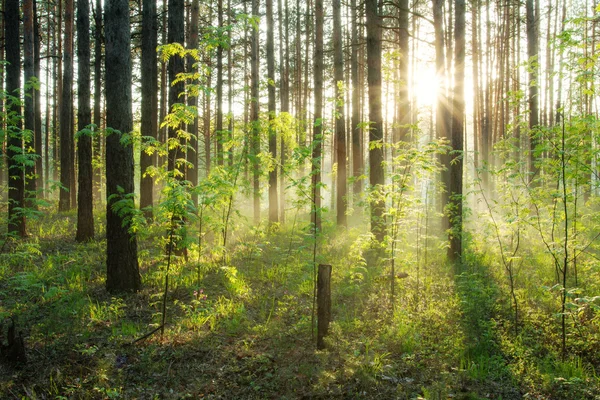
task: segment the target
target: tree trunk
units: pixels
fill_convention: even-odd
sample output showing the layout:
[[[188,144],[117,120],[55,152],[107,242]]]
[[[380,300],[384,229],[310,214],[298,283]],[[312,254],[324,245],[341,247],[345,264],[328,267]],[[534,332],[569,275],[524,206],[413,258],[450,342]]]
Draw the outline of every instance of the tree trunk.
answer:
[[[365,4],[366,10],[367,50],[367,76],[369,95],[369,119],[370,123],[369,134],[369,176],[372,196],[370,201],[371,213],[371,231],[377,241],[382,242],[385,236],[385,223],[384,218],[385,206],[381,191],[384,183],[383,154],[383,129],[382,106],[382,51],[381,18],[379,11],[378,0],[366,0]]]
[[[403,141],[408,141],[410,119],[411,113],[409,95],[409,4],[409,0],[399,0],[398,44],[400,53],[399,60],[399,77],[398,104],[397,113],[398,111],[398,122],[399,126],[396,130],[397,134],[394,138],[394,142]]]
[[[106,287],[109,292],[128,291],[138,291],[141,285],[137,255],[137,239],[134,233],[130,233],[131,221],[115,211],[114,206],[117,201],[125,200],[124,196],[134,192],[134,167],[133,148],[131,144],[121,144],[121,135],[130,134],[133,128],[132,113],[132,76],[130,42],[129,2],[125,0],[108,0],[105,4],[106,19],[105,24],[106,50],[105,64],[106,104],[106,119],[107,127],[113,130],[106,138],[106,169],[107,219],[106,233],[107,239],[107,274]],[[134,208],[133,200],[129,199],[129,207]]]
[[[65,30],[63,54],[63,66],[64,68],[62,80],[62,101],[60,107],[60,180],[62,188],[60,190],[59,211],[68,211],[75,205],[71,203],[71,191],[76,189],[71,185],[74,172],[73,169],[73,137],[72,133],[73,129],[73,103],[72,86],[73,80],[73,0],[65,0],[65,11],[64,15],[65,25]]]
[[[269,121],[268,138],[269,153],[276,163],[277,157],[277,133],[274,124],[276,109],[275,82],[275,61],[274,38],[273,4],[273,0],[266,0],[267,38],[266,45],[268,90],[268,117]],[[269,171],[269,224],[277,223],[279,218],[278,201],[278,194],[277,165],[275,164]]]
[[[184,35],[184,0],[169,0],[168,5],[168,36],[167,41],[169,44],[176,43],[183,45],[185,40]],[[181,103],[180,96],[184,91],[184,84],[182,81],[175,83],[174,82],[179,74],[184,72],[184,61],[182,57],[178,55],[173,55],[168,62],[168,73],[169,83],[168,87],[169,111],[173,113],[173,106],[178,103]],[[178,145],[169,150],[168,159],[168,171],[173,172],[180,169],[179,173],[183,173],[184,166],[180,164],[180,160],[184,157],[183,145],[179,137],[178,132],[180,127],[169,127],[168,132],[168,137],[169,141],[176,141]]]
[[[537,168],[535,165],[535,156],[534,152],[538,142],[535,136],[534,128],[539,125],[539,118],[538,103],[539,105],[537,80],[538,74],[538,26],[536,22],[538,17],[535,13],[534,0],[526,0],[527,53],[530,65],[529,68],[529,85],[528,102],[530,114],[529,115],[530,141],[530,166],[531,180],[537,172]]]
[[[251,94],[250,119],[252,126],[252,135],[250,157],[253,168],[253,200],[254,222],[257,226],[260,221],[260,188],[259,184],[260,174],[260,167],[258,157],[260,150],[260,131],[259,108],[260,101],[259,86],[259,32],[257,27],[252,29],[251,40]],[[252,0],[252,16],[259,16],[259,0]]]
[[[102,99],[102,44],[103,40],[102,31],[102,0],[96,0],[94,20],[95,29],[94,32],[94,103],[93,122],[98,133],[102,131],[101,109]],[[102,192],[102,171],[101,162],[98,163],[94,171],[94,191],[95,201],[99,204],[102,200],[101,196]],[[94,158],[99,161],[102,160],[102,150],[103,136],[99,134],[94,136]]]
[[[343,90],[342,89],[344,81],[344,67],[341,18],[341,4],[340,0],[333,0],[333,37],[334,59],[334,77],[335,103],[335,143],[337,158],[337,197],[336,201],[337,217],[337,225],[347,227],[347,190],[346,139]]]
[[[156,50],[157,46],[157,23],[156,0],[144,0],[142,14],[142,38],[141,71],[141,134],[143,138],[146,137],[157,139],[157,117],[156,112],[158,105],[158,99],[157,95],[158,85],[157,81],[158,77],[157,54]],[[154,182],[152,177],[146,173],[148,168],[156,165],[156,153],[149,154],[142,147],[140,157],[140,209],[144,210],[146,217],[152,216]],[[142,139],[144,143],[147,140]]]
[[[289,62],[289,55],[288,6],[287,0],[285,0],[285,17],[283,16],[282,1],[278,0],[279,27],[280,45],[280,90],[281,114],[289,113],[290,100],[289,75],[290,71]],[[283,135],[281,135],[280,144],[281,142],[280,150],[281,149],[279,177],[279,199],[280,221],[283,225],[285,221],[285,184],[286,180],[284,175],[286,159],[286,144]]]
[[[34,146],[35,154],[38,156],[35,161],[36,183],[36,191],[35,196],[44,197],[44,176],[43,161],[45,158],[43,153],[42,130],[41,89],[41,85],[35,91],[34,97],[35,108],[34,112],[35,116],[35,129]],[[37,9],[37,2],[34,0],[33,5],[34,41],[34,76],[39,80],[41,80],[40,46],[41,46],[40,39],[39,19]]]
[[[216,58],[217,62],[216,73],[217,71],[216,92],[216,116],[215,127],[216,149],[216,154],[217,164],[222,167],[224,163],[223,148],[223,142],[224,138],[223,131],[223,46],[221,42],[217,47],[217,53]],[[217,9],[218,27],[222,29],[223,23],[223,13],[222,0],[218,0]]]
[[[451,146],[454,154],[450,171],[450,209],[449,214],[450,222],[452,227],[450,235],[450,246],[448,254],[450,260],[459,262],[462,258],[462,217],[463,153],[463,140],[465,115],[464,92],[465,34],[465,0],[455,0],[455,43],[454,82],[452,126]]]
[[[23,0],[23,32],[24,36],[23,40],[24,60],[23,64],[24,74],[24,127],[29,133],[23,137],[26,154],[30,155],[34,152],[36,132],[35,131],[35,91],[32,80],[35,76],[34,67],[34,21],[33,6],[34,0]],[[30,208],[35,208],[35,202],[36,180],[35,176],[36,172],[35,168],[37,161],[32,164],[25,165],[26,206]]]
[[[91,133],[82,133],[91,123],[90,95],[90,43],[89,30],[90,26],[89,17],[89,0],[77,0],[77,30],[78,44],[77,48],[78,66],[78,128],[79,132],[78,145],[79,170],[78,177],[78,200],[77,204],[78,214],[76,240],[81,242],[93,239],[94,235],[93,200],[92,141]]]
[[[25,215],[21,210],[24,206],[25,190],[24,167],[17,159],[23,155],[23,144],[21,126],[21,108],[19,104],[9,100],[6,106],[7,113],[13,113],[14,117],[7,122],[8,136],[7,148],[8,168],[8,182],[9,186],[8,195],[8,232],[22,237],[26,237],[26,226]],[[4,18],[5,22],[5,47],[7,64],[6,69],[6,90],[9,95],[18,97],[20,89],[20,44],[19,21],[19,0],[5,0]]]
[[[311,219],[315,232],[321,232],[321,196],[320,192],[321,176],[322,143],[323,137],[322,133],[323,125],[322,111],[323,107],[323,28],[324,22],[323,1],[315,1],[315,46],[313,63],[314,83],[314,118],[313,129],[312,152],[312,168],[311,172],[312,182],[312,215]]]
[[[361,82],[359,78],[358,47],[359,46],[358,37],[359,25],[356,0],[351,0],[352,39],[351,62],[352,94],[351,139],[352,137],[352,175],[354,179],[353,188],[354,200],[358,199],[362,191],[362,179],[359,179],[363,172],[363,166],[362,131],[360,124],[360,118],[361,96],[360,92]]]
[[[189,125],[188,130],[191,135],[190,142],[190,149],[192,150],[187,153],[188,160],[192,167],[187,169],[187,178],[193,187],[198,186],[198,171],[199,147],[198,143],[199,125],[199,118],[194,118],[193,122]],[[199,0],[192,0],[191,15],[191,21],[189,29],[188,48],[193,49],[198,49],[198,32],[199,4]],[[198,96],[188,96],[188,105],[197,109],[198,105]],[[194,60],[191,56],[188,60],[188,72],[192,72],[193,68]],[[197,208],[198,204],[198,194],[193,191],[192,198],[195,207]]]

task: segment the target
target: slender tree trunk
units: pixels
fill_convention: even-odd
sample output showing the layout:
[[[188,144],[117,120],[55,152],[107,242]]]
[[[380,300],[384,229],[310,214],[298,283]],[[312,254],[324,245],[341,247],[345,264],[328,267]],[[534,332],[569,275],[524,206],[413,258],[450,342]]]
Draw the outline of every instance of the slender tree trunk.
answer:
[[[533,177],[539,171],[535,165],[535,156],[534,151],[539,141],[534,137],[535,133],[534,128],[539,125],[539,113],[538,106],[539,102],[538,95],[538,82],[537,84],[538,70],[538,26],[536,22],[538,17],[535,13],[534,0],[526,0],[527,43],[527,53],[530,65],[529,74],[529,84],[528,103],[530,112],[529,116],[530,140],[530,172]]]
[[[409,88],[409,0],[399,0],[398,44],[400,53],[399,64],[399,88],[397,96],[398,98],[398,116],[397,120],[399,125],[396,131],[396,135],[393,141],[395,142],[408,140],[407,136],[410,131],[408,127],[410,123],[411,109],[410,111]]]
[[[158,138],[157,131],[157,117],[156,112],[158,105],[158,99],[157,95],[158,85],[157,81],[158,77],[157,54],[156,50],[157,46],[157,23],[156,0],[144,0],[142,14],[142,38],[141,71],[141,133],[142,137]],[[154,152],[151,155],[142,148],[140,156],[140,209],[144,210],[146,216],[151,218],[152,214],[154,182],[152,177],[146,173],[148,168],[156,165],[156,156]]]
[[[289,60],[289,36],[288,25],[289,21],[288,8],[288,1],[285,0],[285,17],[282,7],[282,0],[278,0],[279,27],[280,45],[280,51],[279,55],[280,61],[280,91],[281,113],[289,113],[290,101],[289,75],[290,71]],[[283,225],[285,221],[285,188],[286,182],[284,174],[286,161],[286,143],[283,135],[281,135],[280,144],[280,148],[281,154],[280,159],[279,182],[279,197],[280,221]]]
[[[313,63],[314,95],[314,116],[313,129],[312,152],[312,167],[311,172],[312,182],[312,206],[311,219],[315,232],[321,232],[321,196],[320,192],[321,178],[322,146],[323,137],[322,133],[323,129],[323,117],[322,113],[323,107],[323,29],[324,21],[323,2],[315,1],[315,46]]]
[[[223,147],[223,89],[223,47],[220,43],[217,48],[217,53],[216,58],[217,62],[216,73],[217,71],[216,84],[216,118],[215,125],[216,153],[217,164],[221,166],[224,164]],[[218,0],[217,5],[218,28],[222,28],[223,24],[223,13],[222,0]]]
[[[81,242],[93,239],[94,235],[93,200],[92,141],[91,133],[81,133],[91,124],[90,93],[90,42],[89,31],[90,27],[89,16],[89,0],[77,0],[77,32],[78,44],[77,48],[78,66],[78,129],[80,133],[78,139],[78,156],[79,162],[78,185],[78,214],[76,240]]]
[[[24,127],[29,133],[23,137],[26,154],[30,155],[34,152],[36,132],[35,131],[35,90],[32,84],[35,75],[34,66],[34,21],[33,6],[34,0],[23,0],[23,32],[24,36],[23,43],[24,63],[23,61],[24,77]],[[27,208],[35,208],[36,174],[35,167],[38,161],[34,161],[33,164],[25,166],[25,179],[26,191],[25,196]]]
[[[72,101],[73,67],[73,0],[65,0],[65,11],[64,15],[65,23],[65,30],[63,56],[64,69],[62,83],[62,102],[60,108],[60,180],[62,187],[60,191],[59,207],[59,211],[67,211],[72,208],[70,192],[76,188],[71,187],[73,171],[72,132],[73,112]]]
[[[26,237],[26,227],[25,214],[21,211],[24,207],[25,193],[25,186],[24,167],[18,159],[23,153],[23,143],[21,127],[21,106],[16,102],[7,101],[7,113],[13,113],[14,118],[7,123],[8,135],[7,149],[8,167],[8,182],[9,186],[8,195],[8,232],[22,237]],[[6,92],[12,96],[19,97],[21,72],[20,64],[19,4],[19,0],[5,0],[4,16],[5,26],[5,48],[7,65],[6,70]]]
[[[274,38],[273,4],[273,0],[266,0],[266,13],[267,33],[266,46],[268,90],[268,118],[269,122],[268,135],[268,146],[271,157],[276,163],[277,157],[277,133],[274,124],[276,109],[275,82],[275,61]],[[279,218],[278,201],[278,192],[277,165],[275,164],[269,171],[269,224],[277,223]]]
[[[451,146],[455,155],[451,163],[450,178],[450,208],[449,217],[452,228],[450,236],[450,246],[448,254],[449,259],[456,262],[462,260],[462,231],[463,217],[462,213],[463,175],[463,140],[465,115],[464,92],[465,36],[465,0],[455,0],[455,47],[454,80],[452,126]]]
[[[185,41],[184,26],[184,0],[169,0],[168,5],[168,43],[178,43],[183,45]],[[184,92],[184,82],[173,83],[179,74],[184,72],[184,59],[177,54],[169,59],[168,66],[169,90],[168,89],[169,109],[172,112],[174,105],[181,102],[180,98],[180,94]],[[182,174],[184,166],[180,164],[180,160],[184,157],[181,140],[178,134],[178,128],[173,127],[169,127],[168,132],[168,137],[170,141],[176,140],[180,144],[169,151],[168,160],[168,170],[172,172],[179,169]]]
[[[347,206],[347,191],[346,138],[344,108],[344,94],[342,89],[344,81],[344,67],[341,16],[341,4],[340,0],[333,0],[333,37],[334,59],[334,84],[336,104],[335,111],[335,143],[337,158],[337,199],[336,203],[337,215],[337,225],[347,227],[347,218],[346,214]]]
[[[250,119],[252,126],[252,139],[250,156],[253,166],[253,200],[254,222],[257,226],[260,221],[260,188],[259,184],[260,174],[260,167],[258,157],[260,150],[260,131],[259,108],[260,103],[259,84],[259,33],[258,28],[253,28],[251,36],[251,92]],[[252,16],[259,16],[259,0],[252,0]]]
[[[94,100],[93,123],[97,132],[102,132],[102,127],[101,111],[102,99],[102,45],[103,41],[102,28],[102,4],[101,0],[96,0],[94,20],[95,29],[94,30]],[[102,135],[98,134],[94,136],[93,144],[94,148],[94,158],[98,161],[98,165],[94,168],[94,195],[96,203],[102,203],[102,169],[101,165],[102,155],[102,147],[103,139]]]
[[[359,44],[358,34],[359,30],[358,25],[357,0],[351,0],[352,39],[351,62],[352,90],[352,108],[351,125],[352,129],[351,133],[352,141],[352,160],[353,168],[352,175],[354,179],[353,188],[353,193],[355,201],[360,197],[362,190],[362,179],[359,179],[363,172],[362,130],[360,126],[360,117],[361,97],[360,90],[361,82],[359,78],[358,50]]]
[[[369,93],[369,118],[370,122],[369,135],[369,173],[371,196],[370,204],[371,208],[371,231],[377,241],[383,241],[385,234],[385,223],[384,219],[385,205],[381,191],[384,183],[383,154],[383,129],[382,106],[382,47],[381,18],[379,11],[378,0],[365,0],[367,24],[367,77]]]
[[[44,158],[42,132],[42,117],[41,94],[41,83],[40,87],[36,89],[34,94],[35,112],[35,136],[34,140],[35,148],[35,154],[38,156],[35,161],[36,183],[36,197],[44,198],[44,187],[45,177],[43,165]],[[33,1],[33,8],[34,36],[34,76],[39,80],[41,80],[40,39],[40,34],[39,19],[37,9],[37,2]]]
[[[193,121],[188,127],[189,133],[191,134],[190,143],[191,150],[187,154],[191,167],[187,169],[187,178],[195,188],[198,184],[199,175],[198,173],[199,161],[199,143],[198,139],[199,129],[199,119],[195,117]],[[199,23],[198,25],[199,13],[199,0],[192,0],[191,13],[191,21],[189,29],[188,48],[193,49],[197,49],[199,40],[198,35]],[[197,109],[198,105],[198,96],[188,96],[188,105]],[[193,70],[194,59],[190,57],[188,60],[188,72],[192,72]],[[192,195],[193,202],[196,209],[198,206],[198,195],[195,191]]]
[[[107,127],[116,130],[106,137],[106,169],[107,219],[106,233],[107,239],[107,272],[106,287],[109,292],[130,291],[139,291],[141,284],[137,255],[137,239],[135,233],[130,233],[131,221],[114,211],[114,204],[123,198],[124,194],[134,193],[134,168],[133,145],[120,143],[122,135],[130,133],[133,129],[132,112],[132,78],[130,40],[129,2],[125,0],[108,0],[105,4],[106,63],[105,67],[106,97],[106,119]],[[130,207],[134,207],[133,200],[130,200]]]

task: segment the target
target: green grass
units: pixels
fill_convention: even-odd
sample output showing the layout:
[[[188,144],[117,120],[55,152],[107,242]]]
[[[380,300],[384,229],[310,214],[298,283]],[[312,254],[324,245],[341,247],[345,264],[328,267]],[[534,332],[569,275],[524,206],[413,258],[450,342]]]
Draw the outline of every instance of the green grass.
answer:
[[[399,249],[397,264],[409,277],[397,280],[395,312],[391,312],[388,265],[377,257],[362,226],[339,232],[329,225],[319,243],[319,262],[332,264],[333,317],[326,350],[317,352],[311,330],[312,292],[312,238],[299,227],[284,226],[272,233],[258,229],[238,232],[227,250],[227,258],[206,252],[199,256],[197,247],[191,246],[189,260],[177,259],[173,265],[166,332],[131,345],[132,341],[159,326],[165,261],[162,231],[149,229],[139,245],[144,289],[135,295],[108,295],[104,289],[105,240],[82,244],[73,242],[73,226],[62,216],[49,215],[32,224],[35,235],[0,255],[0,316],[14,315],[26,338],[28,363],[19,370],[0,364],[0,398],[163,399],[195,398],[278,399],[318,398],[411,399],[518,399],[528,393],[539,398],[586,399],[599,395],[598,354],[589,352],[584,343],[598,338],[596,318],[572,332],[583,336],[571,342],[572,358],[561,361],[555,311],[555,297],[546,291],[532,291],[526,283],[519,287],[524,316],[519,336],[514,336],[505,279],[495,260],[482,246],[478,253],[470,253],[460,275],[444,263],[444,248],[431,238],[427,264],[417,264],[414,245]]]

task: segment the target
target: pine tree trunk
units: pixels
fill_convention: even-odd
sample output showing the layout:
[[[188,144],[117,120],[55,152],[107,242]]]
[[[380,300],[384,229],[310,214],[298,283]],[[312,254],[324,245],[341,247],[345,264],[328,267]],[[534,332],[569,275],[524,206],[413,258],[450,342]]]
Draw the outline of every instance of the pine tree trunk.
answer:
[[[8,182],[9,186],[8,195],[8,232],[22,237],[26,237],[26,225],[25,216],[20,209],[24,208],[25,191],[24,166],[16,159],[23,155],[23,144],[20,119],[21,111],[20,105],[9,101],[6,107],[8,113],[14,113],[14,118],[7,123],[8,135],[7,147],[8,169]],[[6,92],[12,96],[18,96],[20,89],[20,79],[21,75],[20,64],[19,0],[5,0],[4,18],[5,22],[5,47],[7,64],[6,69]]]
[[[311,171],[312,183],[312,215],[311,219],[315,232],[321,232],[321,196],[320,192],[321,178],[322,136],[323,124],[322,112],[323,108],[323,27],[324,21],[323,6],[323,2],[319,1],[315,1],[315,46],[313,63],[314,97],[314,117],[313,128],[312,151],[312,167]]]
[[[360,124],[360,117],[361,97],[360,90],[361,82],[359,79],[358,48],[359,44],[358,33],[359,29],[358,25],[357,0],[351,0],[352,39],[351,60],[352,94],[352,114],[351,119],[352,155],[352,175],[354,179],[353,188],[353,193],[355,202],[360,197],[362,190],[362,179],[359,179],[363,172],[364,164],[363,166],[362,131]]]
[[[252,133],[250,157],[252,162],[253,180],[253,200],[254,222],[257,226],[260,221],[260,188],[259,184],[260,174],[260,167],[258,157],[260,150],[260,131],[259,108],[260,101],[259,86],[259,35],[258,28],[253,28],[251,36],[251,89],[250,122],[252,125]],[[252,16],[259,16],[259,0],[252,0]]]
[[[78,186],[78,200],[77,204],[78,214],[76,240],[81,242],[93,239],[94,235],[93,200],[92,141],[91,134],[80,134],[83,130],[91,124],[90,92],[90,43],[89,30],[90,26],[89,17],[89,0],[77,0],[77,30],[78,44],[77,48],[78,66],[78,129],[80,133],[78,140],[78,157],[79,161]]]
[[[273,0],[266,0],[266,17],[267,29],[266,52],[267,59],[268,97],[268,118],[269,122],[268,135],[268,140],[269,152],[273,160],[277,162],[277,133],[274,124],[276,109],[275,82],[275,61],[274,38],[273,4]],[[275,164],[269,171],[269,224],[277,223],[279,218],[278,201],[278,192],[277,165]]]
[[[72,131],[73,115],[72,117],[73,108],[72,104],[73,98],[72,92],[73,74],[73,0],[65,0],[65,10],[64,14],[65,26],[65,30],[63,54],[63,65],[64,69],[62,79],[62,91],[60,111],[60,180],[62,187],[60,191],[59,207],[59,211],[68,211],[75,205],[71,203],[71,191],[75,189],[71,185],[74,172],[73,169],[73,138]]]
[[[24,76],[24,129],[31,133],[24,136],[24,143],[26,155],[34,152],[36,132],[35,131],[35,92],[34,88],[31,84],[35,74],[34,69],[34,21],[33,6],[34,0],[23,0],[23,48],[24,58],[23,62]],[[34,164],[25,166],[26,206],[30,208],[35,208],[35,201],[36,181],[35,176],[36,172],[35,167],[38,162],[34,162]]]
[[[95,29],[94,32],[94,100],[93,123],[97,132],[102,130],[101,108],[102,100],[102,44],[103,40],[102,29],[102,4],[101,0],[96,0],[94,20]],[[98,166],[95,168],[93,177],[94,181],[94,195],[96,203],[102,203],[102,171],[101,162],[98,162]],[[94,159],[102,161],[102,147],[103,139],[102,135],[95,135],[93,145],[94,155]]]
[[[158,85],[157,81],[158,77],[157,55],[156,51],[157,45],[157,23],[156,0],[144,0],[142,14],[142,38],[141,71],[141,134],[143,138],[146,137],[157,139],[157,117],[156,112],[158,105],[158,99],[157,95]],[[146,174],[148,168],[156,165],[156,157],[155,153],[149,154],[142,147],[140,157],[140,209],[144,210],[146,216],[151,217],[152,213],[154,184],[153,179],[150,175]]]
[[[116,201],[123,200],[123,195],[134,193],[134,168],[133,147],[129,144],[121,144],[121,136],[129,133],[133,130],[132,111],[132,78],[130,40],[129,2],[125,0],[108,0],[105,4],[105,26],[106,48],[105,66],[106,102],[106,125],[114,131],[106,137],[106,166],[107,220],[106,232],[107,240],[107,272],[106,287],[109,292],[138,291],[141,285],[137,255],[137,240],[135,234],[130,232],[131,222],[113,210]],[[129,207],[134,207],[132,199]],[[120,193],[119,187],[125,192]]]
[[[344,67],[341,16],[341,4],[340,0],[333,0],[333,38],[334,60],[334,80],[335,100],[335,143],[337,158],[337,200],[336,198],[337,222],[338,226],[347,226],[347,218],[346,214],[347,206],[347,170],[346,139],[343,92],[341,89],[344,82]]]
[[[191,150],[187,154],[188,160],[192,167],[187,169],[187,178],[191,183],[193,187],[197,186],[199,176],[198,172],[199,146],[198,136],[199,132],[199,119],[195,117],[193,121],[188,127],[189,133],[191,134],[190,143]],[[199,0],[192,0],[191,13],[191,21],[189,29],[188,48],[193,49],[198,49],[198,32],[199,4]],[[198,96],[188,96],[188,105],[197,108],[198,106]],[[190,57],[188,60],[188,64],[187,68],[189,73],[193,71],[193,65],[195,61]],[[198,205],[198,194],[193,191],[192,198],[196,208]]]

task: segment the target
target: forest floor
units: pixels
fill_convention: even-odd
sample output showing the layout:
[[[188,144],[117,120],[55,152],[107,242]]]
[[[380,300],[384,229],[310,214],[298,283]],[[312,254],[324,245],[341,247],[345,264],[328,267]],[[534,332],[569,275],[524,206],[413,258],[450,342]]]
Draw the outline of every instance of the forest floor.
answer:
[[[408,278],[396,279],[395,309],[391,312],[390,275],[387,263],[378,259],[362,226],[339,233],[327,226],[318,245],[317,262],[333,264],[332,289],[333,320],[324,350],[316,350],[312,332],[313,282],[313,241],[309,233],[292,224],[272,233],[255,229],[233,238],[224,258],[206,254],[199,258],[197,246],[191,248],[188,261],[178,260],[173,266],[167,306],[167,325],[163,335],[156,333],[143,340],[133,343],[160,323],[166,261],[159,232],[150,233],[138,243],[143,290],[137,294],[111,295],[105,291],[105,242],[99,215],[97,241],[81,244],[74,242],[75,214],[43,217],[30,225],[30,239],[7,245],[0,257],[0,318],[13,316],[25,339],[27,363],[17,367],[0,364],[0,398],[5,399],[311,399],[589,399],[600,398],[600,382],[594,371],[598,359],[595,344],[587,355],[558,360],[555,316],[543,317],[528,309],[522,310],[528,321],[516,335],[512,330],[510,300],[482,258],[470,253],[459,272],[446,265],[434,239],[426,248],[397,253],[397,271],[408,273]]]

